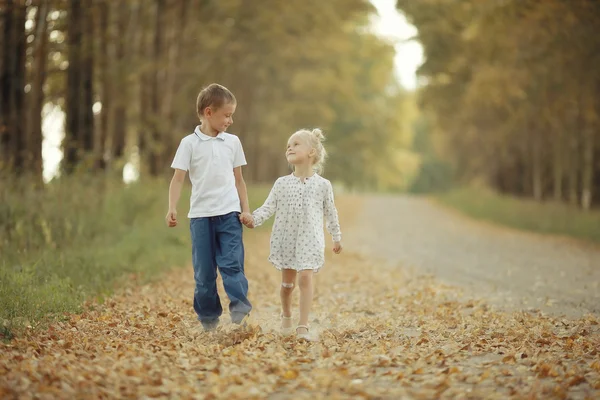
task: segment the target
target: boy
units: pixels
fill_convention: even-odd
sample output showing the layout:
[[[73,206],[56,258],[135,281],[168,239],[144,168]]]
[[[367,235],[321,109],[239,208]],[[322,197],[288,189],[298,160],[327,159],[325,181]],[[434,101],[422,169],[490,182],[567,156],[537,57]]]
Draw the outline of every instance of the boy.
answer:
[[[200,92],[197,99],[197,111],[201,124],[197,126],[194,132],[182,139],[171,166],[175,171],[169,187],[169,210],[166,216],[167,225],[174,228],[177,224],[177,205],[187,170],[193,187],[189,212],[195,287],[193,307],[206,331],[216,329],[223,310],[217,290],[216,280],[218,266],[225,290],[230,300],[230,315],[233,323],[241,324],[252,308],[247,296],[248,282],[244,274],[244,249],[242,239],[242,224],[251,221],[246,187],[241,168],[246,162],[241,143],[237,136],[225,132],[232,123],[237,101],[229,89],[217,84],[211,84]]]

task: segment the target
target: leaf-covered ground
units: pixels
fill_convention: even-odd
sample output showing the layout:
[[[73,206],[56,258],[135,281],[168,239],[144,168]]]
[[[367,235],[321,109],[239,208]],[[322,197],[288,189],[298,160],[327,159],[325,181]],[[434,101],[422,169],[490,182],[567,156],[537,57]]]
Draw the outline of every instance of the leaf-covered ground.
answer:
[[[279,275],[266,261],[269,236],[263,232],[247,234],[247,269],[255,308],[248,328],[242,329],[225,322],[216,332],[204,333],[196,322],[191,303],[193,288],[191,268],[175,269],[158,282],[144,287],[133,284],[101,305],[92,305],[82,315],[75,315],[42,331],[32,331],[0,347],[0,398],[169,398],[226,399],[377,398],[393,399],[472,398],[500,399],[513,398],[561,399],[600,398],[600,320],[592,316],[571,320],[524,312],[508,313],[496,312],[484,303],[462,299],[456,289],[444,286],[429,278],[411,276],[402,268],[354,255],[351,251],[329,259],[325,268],[318,274],[312,325],[315,342],[304,342],[278,334]]]

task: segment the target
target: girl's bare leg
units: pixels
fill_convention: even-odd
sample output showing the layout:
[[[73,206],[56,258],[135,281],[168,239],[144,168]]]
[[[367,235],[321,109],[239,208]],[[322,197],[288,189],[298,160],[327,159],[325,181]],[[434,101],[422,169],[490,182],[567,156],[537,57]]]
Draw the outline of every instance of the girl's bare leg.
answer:
[[[282,308],[282,326],[283,329],[288,329],[292,327],[291,315],[292,315],[291,311],[292,295],[294,289],[297,272],[295,270],[287,269],[282,269],[282,283],[280,291],[280,295]]]
[[[299,325],[308,326],[308,320],[313,298],[313,272],[314,271],[310,270],[299,271],[300,304],[300,316]],[[308,333],[308,330],[305,328],[298,328],[298,333],[301,334]]]

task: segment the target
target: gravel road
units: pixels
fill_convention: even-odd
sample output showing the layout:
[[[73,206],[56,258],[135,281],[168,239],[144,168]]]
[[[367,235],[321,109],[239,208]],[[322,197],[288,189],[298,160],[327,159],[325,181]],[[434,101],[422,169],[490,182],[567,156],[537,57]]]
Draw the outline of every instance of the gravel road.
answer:
[[[600,248],[563,238],[528,233],[473,220],[446,209],[424,198],[407,196],[373,196],[364,197],[362,206],[344,239],[347,249],[421,273],[433,275],[445,283],[462,288],[463,296],[484,299],[494,306],[509,310],[540,310],[549,314],[576,317],[589,313],[600,315]]]

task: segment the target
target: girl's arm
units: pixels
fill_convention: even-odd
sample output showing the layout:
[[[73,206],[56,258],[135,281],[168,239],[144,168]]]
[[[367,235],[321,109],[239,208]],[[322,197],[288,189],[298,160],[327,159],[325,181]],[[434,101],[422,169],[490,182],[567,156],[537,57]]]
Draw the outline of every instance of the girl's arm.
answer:
[[[337,243],[341,242],[341,231],[338,217],[338,213],[334,201],[334,197],[332,185],[328,181],[326,196],[324,202],[324,210],[326,221],[326,226],[327,230],[332,236],[333,241]]]
[[[252,214],[254,221],[254,226],[256,227],[261,225],[273,215],[276,211],[277,207],[277,203],[278,181],[276,181],[267,198],[262,206],[254,211]]]

